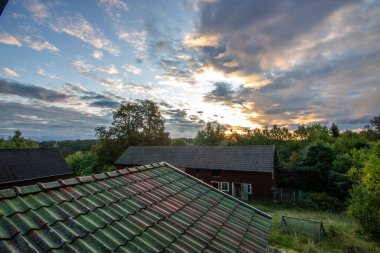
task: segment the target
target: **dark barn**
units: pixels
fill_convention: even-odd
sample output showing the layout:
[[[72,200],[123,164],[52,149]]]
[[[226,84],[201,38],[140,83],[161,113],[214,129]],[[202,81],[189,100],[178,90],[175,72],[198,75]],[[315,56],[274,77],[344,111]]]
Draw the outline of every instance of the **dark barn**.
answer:
[[[127,166],[132,166],[164,161],[184,170],[191,175],[198,178],[220,190],[230,194],[242,200],[272,200],[272,191],[276,184],[276,157],[275,146],[269,145],[258,145],[256,146],[161,146],[139,147],[133,146],[128,148],[115,163],[121,169]]]
[[[15,186],[20,186],[34,184],[40,182],[47,182],[60,179],[65,179],[70,177],[72,173],[58,149],[54,148],[32,148],[30,149],[0,149],[0,189],[9,188]]]

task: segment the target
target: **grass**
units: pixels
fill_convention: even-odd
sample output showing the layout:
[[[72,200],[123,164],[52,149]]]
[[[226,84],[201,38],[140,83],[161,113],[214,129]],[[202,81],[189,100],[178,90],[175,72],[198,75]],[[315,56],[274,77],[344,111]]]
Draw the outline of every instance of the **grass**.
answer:
[[[335,253],[358,253],[380,253],[380,242],[373,241],[359,234],[359,225],[355,223],[353,219],[343,213],[334,213],[327,211],[316,211],[304,209],[296,207],[290,207],[283,204],[256,202],[249,202],[255,207],[271,215],[272,217],[272,224],[269,244],[277,248],[288,250],[289,252],[316,253],[323,253],[328,252]],[[297,217],[314,220],[322,220],[327,235],[320,241],[313,240],[310,236],[300,233],[294,233],[286,231],[281,225],[281,215]]]

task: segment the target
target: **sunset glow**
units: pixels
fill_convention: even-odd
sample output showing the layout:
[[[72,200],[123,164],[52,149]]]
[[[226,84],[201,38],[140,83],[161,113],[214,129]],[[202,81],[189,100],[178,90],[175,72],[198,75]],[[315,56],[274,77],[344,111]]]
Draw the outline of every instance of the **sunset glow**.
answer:
[[[122,103],[139,99],[149,99],[158,103],[166,121],[166,126],[172,137],[192,137],[208,121],[229,125],[238,131],[241,128],[259,128],[274,124],[295,128],[300,124],[329,124],[334,121],[343,129],[357,129],[363,127],[380,109],[379,68],[380,56],[380,7],[377,1],[350,1],[272,2],[210,0],[206,1],[152,1],[120,0],[62,1],[16,0],[8,3],[0,19],[0,137],[8,137],[15,129],[20,129],[26,137],[37,139],[55,139],[64,136],[71,139],[94,138],[94,126],[109,126],[114,111]]]

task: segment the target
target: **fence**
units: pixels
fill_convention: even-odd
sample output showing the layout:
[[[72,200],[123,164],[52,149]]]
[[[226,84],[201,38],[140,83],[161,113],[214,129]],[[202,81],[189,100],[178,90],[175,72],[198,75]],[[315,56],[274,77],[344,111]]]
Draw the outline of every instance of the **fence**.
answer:
[[[273,200],[276,202],[290,202],[295,204],[297,202],[307,201],[309,199],[306,193],[302,191],[298,190],[283,188],[277,188],[272,190],[273,194]]]

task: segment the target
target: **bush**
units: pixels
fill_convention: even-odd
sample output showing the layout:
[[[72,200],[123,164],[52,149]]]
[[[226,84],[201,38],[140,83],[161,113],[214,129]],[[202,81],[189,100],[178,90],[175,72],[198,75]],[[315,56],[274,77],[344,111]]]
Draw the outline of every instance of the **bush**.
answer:
[[[370,191],[362,186],[356,186],[351,194],[350,205],[349,203],[348,213],[355,218],[364,230],[365,233],[374,238],[380,239],[380,191]]]
[[[98,160],[94,153],[78,151],[73,154],[69,155],[66,159],[68,166],[72,169],[75,174],[75,176],[83,176],[88,175],[99,172],[100,165]]]
[[[334,197],[324,192],[309,192],[308,195],[310,199],[311,204],[315,209],[320,210],[328,210],[339,211],[344,209],[344,203],[337,198]]]

